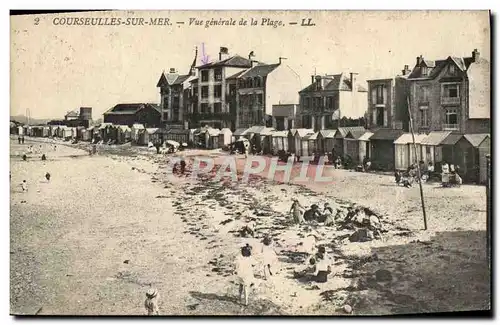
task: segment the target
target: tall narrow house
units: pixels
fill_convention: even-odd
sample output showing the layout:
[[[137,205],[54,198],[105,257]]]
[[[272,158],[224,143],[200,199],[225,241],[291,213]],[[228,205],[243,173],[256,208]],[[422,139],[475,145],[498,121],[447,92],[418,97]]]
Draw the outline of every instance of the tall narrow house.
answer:
[[[179,74],[175,68],[170,68],[168,73],[163,72],[156,86],[160,89],[160,96],[161,100],[160,104],[161,112],[161,123],[167,127],[186,127],[186,113],[189,107],[190,89],[190,81],[196,78],[196,68],[197,50],[196,48],[194,58],[188,74]]]
[[[394,78],[367,80],[369,94],[368,98],[367,127],[373,130],[381,128],[401,129],[407,131],[409,130],[409,117],[407,100],[409,95],[409,83],[407,79],[411,71],[408,65],[405,65],[401,75],[399,75]]]
[[[463,134],[468,133],[490,133],[490,62],[480,56],[479,50],[475,49],[470,57],[454,57],[450,56],[445,59],[434,61],[426,59],[421,55],[416,58],[416,63],[408,78],[410,85],[410,103],[412,116],[415,124],[415,129],[421,132],[438,131],[450,131]]]

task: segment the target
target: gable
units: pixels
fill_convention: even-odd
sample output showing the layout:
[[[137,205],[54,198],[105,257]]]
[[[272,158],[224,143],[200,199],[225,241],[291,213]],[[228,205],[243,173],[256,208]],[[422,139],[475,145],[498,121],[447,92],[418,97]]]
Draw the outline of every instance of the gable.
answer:
[[[162,87],[166,85],[168,85],[166,78],[164,74],[165,73],[162,73],[158,82],[156,86],[157,87]]]

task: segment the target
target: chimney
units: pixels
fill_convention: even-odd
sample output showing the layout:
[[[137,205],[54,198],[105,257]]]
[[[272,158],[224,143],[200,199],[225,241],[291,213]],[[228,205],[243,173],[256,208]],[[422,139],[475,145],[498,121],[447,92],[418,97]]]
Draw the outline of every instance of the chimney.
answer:
[[[416,64],[419,65],[420,65],[423,60],[423,56],[421,54],[420,56],[416,58]]]
[[[174,68],[170,68],[169,70],[169,74],[176,74],[177,72],[178,71]]]
[[[311,75],[311,84],[315,82],[315,75]]]
[[[480,56],[480,52],[476,49],[474,49],[474,51],[472,53],[473,62],[477,62],[479,60]]]
[[[357,77],[356,77],[358,73],[350,73],[351,90],[353,92],[357,91]]]
[[[403,71],[402,69],[402,74],[403,76],[408,74],[412,71],[409,69],[409,65],[405,65]]]
[[[282,60],[286,60],[288,58],[283,57],[279,57],[279,63],[281,66]]]

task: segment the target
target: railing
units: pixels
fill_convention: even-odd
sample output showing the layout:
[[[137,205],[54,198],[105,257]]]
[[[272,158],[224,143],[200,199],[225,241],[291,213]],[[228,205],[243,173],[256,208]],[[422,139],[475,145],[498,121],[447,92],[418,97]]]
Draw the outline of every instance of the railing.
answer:
[[[455,105],[460,104],[460,97],[441,97],[441,104],[444,105]]]
[[[443,130],[448,131],[458,130],[459,129],[458,124],[443,124]]]

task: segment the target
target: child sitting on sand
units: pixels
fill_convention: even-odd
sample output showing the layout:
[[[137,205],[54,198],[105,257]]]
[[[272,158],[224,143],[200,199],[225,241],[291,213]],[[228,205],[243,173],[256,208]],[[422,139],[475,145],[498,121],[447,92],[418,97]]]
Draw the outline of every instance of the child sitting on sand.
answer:
[[[251,248],[249,244],[247,244],[241,248],[241,255],[237,256],[235,264],[235,272],[237,276],[237,280],[239,284],[239,292],[240,302],[244,296],[244,301],[245,306],[248,305],[248,299],[250,287],[253,286],[255,281],[253,268],[255,263],[252,257]]]
[[[267,274],[268,272],[271,277],[273,274],[271,266],[275,264],[277,257],[277,255],[272,246],[272,240],[270,237],[266,236],[263,241],[262,252],[261,250],[262,255],[264,270],[264,279],[268,280],[267,279]]]

